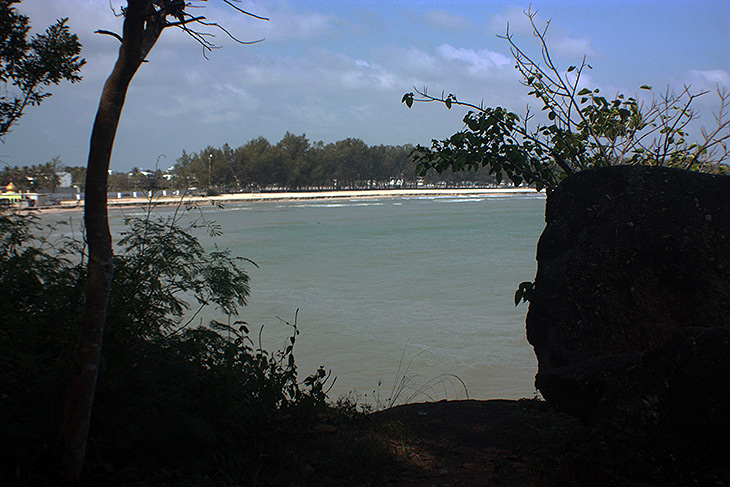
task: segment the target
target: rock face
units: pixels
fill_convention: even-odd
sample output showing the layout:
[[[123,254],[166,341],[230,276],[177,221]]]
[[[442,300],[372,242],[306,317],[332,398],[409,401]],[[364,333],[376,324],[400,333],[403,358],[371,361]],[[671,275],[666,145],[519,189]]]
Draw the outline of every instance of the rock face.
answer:
[[[568,178],[547,198],[546,227],[537,246],[538,269],[527,318],[527,338],[537,352],[539,368],[535,383],[545,399],[584,421],[592,429],[597,449],[615,445],[595,454],[603,458],[616,456],[619,470],[633,470],[657,479],[649,470],[665,471],[668,486],[711,474],[706,480],[730,479],[730,467],[706,468],[725,464],[730,452],[730,178],[664,168],[617,166],[579,173]]]
[[[655,472],[643,472],[650,478],[661,478],[663,485],[691,485],[704,476],[709,485],[726,485],[730,478],[730,336],[730,326],[718,327],[685,327],[657,348],[647,352],[637,365],[618,374],[609,382],[592,417],[594,437],[605,445],[620,445],[621,455],[616,455],[622,462],[622,468],[636,472],[653,468]]]
[[[665,168],[616,166],[576,174],[568,178],[548,197],[546,211],[547,226],[540,239],[537,252],[538,270],[527,319],[527,336],[537,355],[539,366],[535,384],[547,400],[585,420],[591,417],[609,384],[617,375],[641,362],[646,352],[657,348],[684,328],[718,327],[730,323],[730,178]]]

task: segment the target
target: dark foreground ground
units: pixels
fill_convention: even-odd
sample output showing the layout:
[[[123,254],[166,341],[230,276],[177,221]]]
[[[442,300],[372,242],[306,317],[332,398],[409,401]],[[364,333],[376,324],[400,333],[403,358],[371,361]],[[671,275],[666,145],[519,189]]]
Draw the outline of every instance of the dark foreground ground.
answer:
[[[567,474],[564,455],[583,428],[576,420],[554,411],[544,402],[533,400],[497,400],[481,401],[467,400],[403,405],[373,414],[372,419],[389,443],[390,450],[401,460],[389,478],[382,479],[382,485],[399,486],[487,486],[552,485]]]
[[[283,427],[276,449],[258,455],[242,475],[228,476],[224,464],[213,475],[209,469],[197,472],[173,463],[164,471],[115,467],[92,457],[84,486],[197,487],[287,486],[418,487],[476,486],[499,487],[534,486],[650,487],[689,486],[729,487],[730,481],[730,448],[727,456],[719,455],[720,461],[701,461],[688,467],[673,459],[668,462],[643,460],[662,457],[639,450],[627,443],[609,445],[592,437],[592,431],[575,419],[556,411],[546,401],[530,400],[446,401],[410,404],[368,414],[350,414],[343,408],[319,416],[304,431]],[[46,487],[58,485],[39,476],[33,483],[5,483],[0,479],[0,486],[36,485]]]
[[[533,400],[498,400],[480,401],[466,400],[404,405],[372,414],[370,419],[375,430],[398,460],[393,468],[380,477],[353,481],[352,485],[419,486],[488,486],[493,487],[516,486],[618,486],[640,487],[693,486],[730,487],[730,446],[725,455],[718,451],[713,460],[700,458],[692,463],[684,463],[670,455],[668,460],[657,460],[667,455],[656,455],[657,447],[650,445],[647,452],[627,443],[609,444],[592,436],[592,431],[575,419],[559,412],[543,401]]]

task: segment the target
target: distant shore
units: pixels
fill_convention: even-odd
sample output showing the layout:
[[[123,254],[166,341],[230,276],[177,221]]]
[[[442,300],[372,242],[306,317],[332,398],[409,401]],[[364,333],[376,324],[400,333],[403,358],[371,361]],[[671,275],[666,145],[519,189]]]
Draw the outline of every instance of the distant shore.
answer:
[[[441,189],[404,189],[319,191],[234,193],[211,196],[161,196],[152,198],[152,204],[156,206],[165,206],[176,205],[182,202],[199,204],[203,203],[227,203],[267,201],[296,200],[356,199],[361,198],[386,198],[409,197],[479,196],[525,194],[537,194],[533,188],[513,188]],[[108,199],[108,207],[144,206],[150,203],[148,198],[131,198]],[[83,210],[84,200],[79,201],[64,201],[58,206],[39,208],[41,211],[48,212]]]

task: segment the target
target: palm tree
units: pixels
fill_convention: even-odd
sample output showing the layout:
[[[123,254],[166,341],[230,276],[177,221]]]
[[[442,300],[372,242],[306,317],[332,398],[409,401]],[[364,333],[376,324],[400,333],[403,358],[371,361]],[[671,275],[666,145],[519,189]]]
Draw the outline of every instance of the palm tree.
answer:
[[[43,190],[47,192],[50,188],[50,192],[55,193],[56,188],[60,185],[60,178],[59,173],[64,171],[64,166],[59,157],[58,156],[39,166],[39,175],[43,184],[42,185]]]

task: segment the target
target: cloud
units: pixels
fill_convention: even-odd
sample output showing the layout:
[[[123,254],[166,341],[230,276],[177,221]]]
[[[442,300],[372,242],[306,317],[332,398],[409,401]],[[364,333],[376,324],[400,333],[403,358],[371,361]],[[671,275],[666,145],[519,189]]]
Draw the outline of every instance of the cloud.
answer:
[[[237,121],[243,118],[246,114],[259,107],[261,102],[245,90],[230,83],[210,86],[206,93],[195,93],[189,92],[175,93],[169,98],[164,100],[164,105],[150,106],[149,111],[154,114],[169,119],[189,118],[193,123],[212,124]]]
[[[532,29],[529,20],[525,14],[526,9],[518,8],[511,8],[500,14],[495,14],[488,23],[489,28],[494,34],[501,35],[505,35],[508,25],[511,34],[532,34]],[[536,21],[540,18],[536,17]]]
[[[698,84],[705,89],[709,88],[713,89],[717,86],[721,87],[730,88],[730,74],[726,71],[719,69],[714,70],[690,70],[689,75],[690,79],[694,84]]]
[[[586,37],[573,37],[568,34],[565,28],[552,23],[550,19],[546,19],[537,14],[537,10],[531,10],[535,26],[541,31],[549,24],[546,36],[548,48],[553,54],[575,58],[587,55],[596,55],[597,51],[592,48],[590,39]],[[530,36],[530,41],[519,39],[515,39],[521,49],[528,49],[533,46],[535,41],[531,37],[533,33],[533,29],[525,9],[511,8],[500,14],[494,15],[489,23],[489,28],[498,35],[505,35],[508,25],[510,34],[517,37]]]
[[[295,40],[308,40],[331,35],[336,32],[335,26],[338,20],[334,16],[315,13],[297,14],[291,14],[287,12],[282,15],[274,15],[271,20],[252,30],[255,33],[261,33],[261,37],[266,39],[271,42],[279,42]]]
[[[605,86],[597,86],[598,84],[589,73],[587,69],[581,72],[577,87],[577,91],[586,88],[592,91],[598,87],[602,92],[611,93],[617,90],[613,87]],[[568,84],[572,86],[575,83],[577,74],[577,69],[569,73],[565,72],[563,74]]]
[[[449,13],[442,10],[431,10],[422,16],[423,21],[428,25],[434,28],[442,29],[457,30],[465,29],[472,26],[472,22],[467,18],[460,15]]]
[[[210,61],[203,59],[201,47],[185,33],[171,28],[162,36],[131,84],[113,156],[120,161],[152,159],[159,153],[173,154],[182,148],[194,151],[208,144],[239,143],[262,134],[273,141],[287,130],[330,142],[354,135],[372,143],[428,142],[429,138],[460,129],[463,109],[447,110],[439,104],[422,104],[409,111],[400,101],[404,92],[427,87],[431,93],[454,93],[462,100],[507,108],[521,114],[526,103],[536,108],[538,102],[525,94],[506,42],[495,40],[490,31],[476,32],[480,14],[456,9],[456,5],[444,1],[405,16],[399,2],[309,2],[244,0],[236,6],[272,19],[264,22],[241,14],[221,2],[207,1],[203,13],[244,41],[266,37],[264,43],[240,47],[219,30],[213,41],[225,48],[209,53]],[[66,160],[84,160],[88,135],[104,80],[110,73],[120,45],[113,37],[92,34],[97,28],[120,32],[123,20],[112,15],[107,0],[25,0],[17,7],[25,10],[36,27],[43,28],[65,14],[84,45],[84,83],[53,88],[54,95],[37,111],[30,111],[3,149],[11,155],[39,161],[59,154]],[[548,43],[560,70],[580,62],[580,55],[593,52],[590,33],[577,24],[561,25],[550,25]],[[491,17],[493,33],[504,35],[507,21],[518,45],[540,60],[539,49],[522,9],[514,8]],[[714,90],[715,83],[728,84],[727,70],[689,71],[689,67],[709,66],[702,62],[675,68],[693,88]],[[54,130],[53,149],[36,150],[50,144],[43,130]],[[595,87],[585,71],[580,86]],[[71,112],[78,121],[73,124],[60,124]],[[614,93],[604,82],[600,84],[602,93]],[[536,23],[543,26],[546,18],[537,16]],[[606,76],[596,71],[597,80],[603,82]],[[118,7],[125,0],[110,0]]]
[[[413,46],[405,48],[390,46],[382,46],[373,50],[370,57],[387,71],[394,74],[395,77],[401,81],[404,86],[409,87],[427,80],[442,77],[443,69],[441,64],[436,56],[422,49]]]
[[[265,22],[242,14],[226,5],[214,5],[206,6],[204,13],[208,21],[217,22],[238,39],[246,41],[261,39],[265,38],[267,43],[277,44],[293,41],[307,41],[315,39],[340,36],[342,21],[334,15],[308,11],[301,8],[291,8],[286,2],[280,2],[273,5],[261,2],[246,2],[235,6],[269,19]],[[225,46],[235,43],[223,32],[218,30],[216,43]]]
[[[569,57],[578,57],[598,54],[590,45],[590,40],[584,37],[580,38],[575,38],[564,36],[559,34],[548,41],[548,46],[551,51],[556,54]]]
[[[465,63],[471,73],[485,75],[495,70],[512,64],[512,60],[503,54],[488,50],[483,50],[477,51],[473,49],[461,48],[456,48],[448,44],[443,44],[435,49],[439,56],[445,60],[450,61],[459,61]]]

